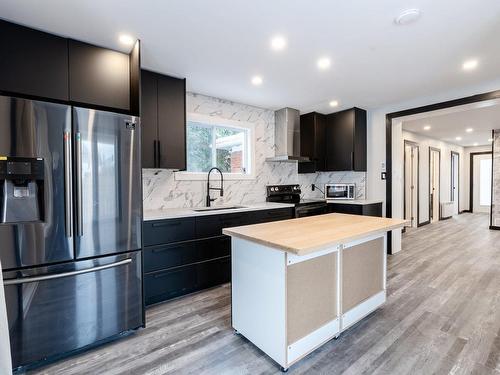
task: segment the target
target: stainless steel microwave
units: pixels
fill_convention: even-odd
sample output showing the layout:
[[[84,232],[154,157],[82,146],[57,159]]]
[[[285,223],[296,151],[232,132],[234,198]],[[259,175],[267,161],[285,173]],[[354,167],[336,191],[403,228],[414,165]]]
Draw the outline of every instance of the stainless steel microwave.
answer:
[[[355,200],[355,184],[349,183],[341,183],[343,184],[337,183],[339,184],[325,184],[324,194],[326,200]]]

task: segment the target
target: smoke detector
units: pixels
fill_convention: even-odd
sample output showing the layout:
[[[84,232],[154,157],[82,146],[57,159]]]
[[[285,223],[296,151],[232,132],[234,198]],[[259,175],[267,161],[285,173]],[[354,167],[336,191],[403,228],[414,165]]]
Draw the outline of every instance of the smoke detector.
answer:
[[[407,9],[402,12],[396,17],[394,21],[396,25],[406,25],[414,22],[420,17],[421,13],[419,9],[413,8],[411,9]]]

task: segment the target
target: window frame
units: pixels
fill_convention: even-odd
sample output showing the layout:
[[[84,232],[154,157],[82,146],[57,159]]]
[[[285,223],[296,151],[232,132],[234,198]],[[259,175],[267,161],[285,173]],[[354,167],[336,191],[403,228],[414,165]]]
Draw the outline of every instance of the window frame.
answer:
[[[232,128],[237,129],[241,129],[247,131],[248,145],[247,156],[249,173],[223,173],[224,180],[251,180],[255,179],[255,146],[256,142],[255,135],[255,124],[243,121],[230,120],[219,116],[215,116],[192,113],[187,113],[186,130],[189,122],[198,122],[204,124],[215,126]],[[176,171],[178,172],[174,172],[174,179],[177,181],[187,181],[191,180],[196,181],[205,181],[207,178],[207,172]],[[187,145],[188,140],[186,136],[186,153],[188,148]]]

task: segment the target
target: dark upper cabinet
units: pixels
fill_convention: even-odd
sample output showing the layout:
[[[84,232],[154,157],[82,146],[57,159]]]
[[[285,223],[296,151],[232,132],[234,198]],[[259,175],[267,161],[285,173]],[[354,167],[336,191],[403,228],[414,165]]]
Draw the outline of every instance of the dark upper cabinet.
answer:
[[[0,90],[9,93],[33,96],[63,101],[68,101],[68,43],[67,39],[0,20],[0,44],[2,48],[0,60]]]
[[[175,169],[183,170],[186,169],[186,80],[160,75],[158,79],[158,120],[159,164],[160,168]]]
[[[122,110],[128,112],[130,109],[130,55],[85,43],[73,40],[69,40],[69,69],[70,91],[69,93],[70,101],[85,104]]]
[[[157,160],[158,122],[158,102],[157,98],[158,92],[157,78],[155,74],[151,72],[142,70],[141,75],[141,123],[142,145],[142,168],[153,168],[157,167]]]
[[[326,116],[325,146],[326,154],[325,170],[330,171],[366,171],[367,161],[367,134],[366,111],[359,108],[354,108],[331,114]]]
[[[143,168],[161,168],[182,170],[186,168],[186,79],[180,79],[142,70],[141,77],[141,87],[142,91],[141,100],[142,148]]]
[[[313,171],[321,171],[325,170],[325,136],[326,116],[316,112],[312,112],[300,116],[300,150],[301,156],[309,157],[312,163],[299,163],[299,172]]]

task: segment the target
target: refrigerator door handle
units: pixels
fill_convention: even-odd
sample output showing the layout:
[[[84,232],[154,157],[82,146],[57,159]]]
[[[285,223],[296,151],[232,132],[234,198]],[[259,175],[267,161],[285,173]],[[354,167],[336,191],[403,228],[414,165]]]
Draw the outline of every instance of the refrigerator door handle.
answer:
[[[76,236],[83,236],[83,227],[82,196],[82,160],[81,137],[81,133],[77,132],[75,136],[75,146],[76,150],[75,154],[76,170],[76,228]]]
[[[53,274],[41,276],[25,277],[26,278],[9,279],[3,280],[4,286],[29,283],[49,280],[56,279],[78,275],[86,273],[99,271],[124,265],[132,263],[132,258],[127,258],[127,259],[113,263],[94,267],[82,270],[73,271],[56,274]]]
[[[65,198],[65,228],[67,237],[73,237],[73,214],[72,209],[73,205],[72,186],[72,176],[71,153],[71,132],[64,132],[63,136],[64,144],[64,176]]]

